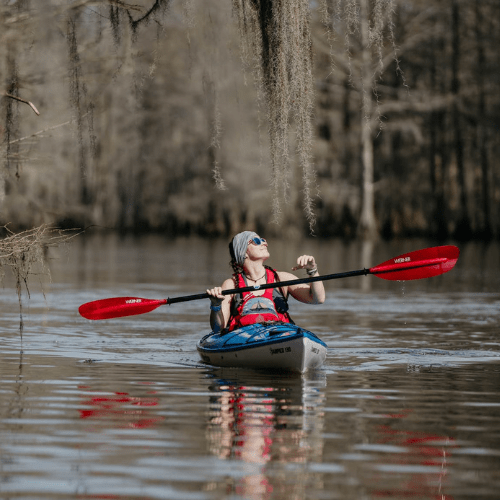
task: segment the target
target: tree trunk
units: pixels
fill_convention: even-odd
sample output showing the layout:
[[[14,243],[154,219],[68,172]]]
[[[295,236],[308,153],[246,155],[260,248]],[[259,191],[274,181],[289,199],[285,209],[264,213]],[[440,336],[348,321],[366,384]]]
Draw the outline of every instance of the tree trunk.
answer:
[[[372,61],[369,37],[369,0],[360,0],[360,13],[362,56],[362,112],[361,135],[362,159],[363,180],[362,183],[362,204],[359,231],[359,234],[365,239],[375,239],[378,235],[375,213],[374,190],[374,164],[373,141],[371,125],[373,110],[372,92],[373,78]]]
[[[456,226],[454,235],[457,239],[464,240],[469,239],[472,235],[471,227],[468,209],[468,200],[465,177],[464,158],[464,144],[462,130],[461,116],[458,104],[460,89],[460,84],[459,73],[461,53],[460,40],[460,9],[459,4],[460,0],[452,0],[452,77],[451,90],[454,98],[452,108],[452,116],[454,131],[454,149],[457,168],[460,196],[457,226]]]
[[[2,211],[4,206],[5,200],[5,193],[6,195],[5,186],[5,169],[0,164],[0,223],[2,220]]]
[[[446,163],[443,153],[443,140],[441,133],[443,129],[444,117],[443,111],[439,110],[437,111],[432,111],[429,118],[430,143],[429,154],[429,158],[431,189],[434,206],[433,204],[431,230],[432,234],[439,239],[445,239],[448,235],[448,229],[446,221],[445,212],[444,184]],[[439,65],[433,51],[430,70],[431,72],[431,90],[433,93],[438,91],[437,70]]]
[[[6,197],[12,184],[9,178],[11,176],[15,165],[16,171],[16,177],[19,178],[19,145],[16,141],[15,145],[10,144],[19,133],[18,110],[18,102],[9,98],[5,98],[5,130],[4,134],[5,148],[5,160],[2,160],[3,165],[0,169],[0,210],[2,207]],[[19,83],[17,57],[18,51],[16,41],[10,41],[6,46],[6,63],[7,77],[5,82],[7,87],[6,94],[19,97]]]
[[[489,164],[487,142],[487,134],[484,120],[486,113],[486,95],[484,81],[486,70],[486,64],[484,40],[482,30],[482,26],[484,21],[481,9],[480,1],[476,0],[475,4],[476,24],[477,60],[477,81],[479,93],[477,137],[481,169],[481,199],[479,212],[480,216],[479,230],[485,239],[491,238],[492,232],[490,217]]]

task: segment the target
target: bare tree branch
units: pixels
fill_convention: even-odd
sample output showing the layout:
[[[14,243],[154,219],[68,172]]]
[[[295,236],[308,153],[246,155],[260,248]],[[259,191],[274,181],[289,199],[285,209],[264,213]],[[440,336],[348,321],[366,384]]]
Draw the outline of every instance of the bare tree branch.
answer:
[[[36,132],[32,134],[16,139],[13,140],[9,142],[9,145],[24,141],[31,138],[41,135],[45,133],[53,130],[70,124],[74,122],[76,120],[72,119],[62,123],[43,129]],[[83,118],[89,113],[85,113],[82,117]]]
[[[155,0],[155,1],[151,8],[143,15],[138,19],[134,20],[128,11],[127,12],[132,29],[135,31],[140,24],[142,22],[148,19],[154,12],[163,7],[167,8],[171,0]]]
[[[127,4],[126,2],[119,0],[107,0],[107,3],[112,6],[118,7],[128,11],[144,12],[144,7],[136,4]],[[81,0],[81,1],[73,3],[72,4],[63,6],[64,10],[70,9],[74,10],[83,7],[94,6],[98,6],[102,5],[102,1],[90,0]]]
[[[32,102],[13,95],[3,92],[0,94],[4,97],[10,98],[24,103],[28,105],[32,108],[36,115],[40,115],[39,111],[37,109]]]

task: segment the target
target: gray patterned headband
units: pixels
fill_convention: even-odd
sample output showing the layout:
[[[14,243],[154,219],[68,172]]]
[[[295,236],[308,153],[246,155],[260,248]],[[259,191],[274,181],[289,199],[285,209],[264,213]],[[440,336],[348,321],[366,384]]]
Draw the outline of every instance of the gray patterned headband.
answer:
[[[253,238],[258,236],[255,232],[249,231],[245,231],[236,235],[232,240],[236,263],[243,266],[245,258],[246,251],[248,246],[248,242]]]

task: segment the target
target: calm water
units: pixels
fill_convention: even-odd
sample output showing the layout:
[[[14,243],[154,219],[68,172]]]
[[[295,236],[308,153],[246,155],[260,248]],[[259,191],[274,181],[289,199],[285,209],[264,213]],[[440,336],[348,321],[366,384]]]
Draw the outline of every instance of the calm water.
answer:
[[[461,247],[461,256],[454,271],[436,278],[405,283],[389,282],[370,276],[326,282],[328,300],[322,307],[292,303],[294,321],[318,333],[330,348],[324,369],[301,377],[209,368],[200,363],[194,345],[208,327],[208,300],[167,306],[142,316],[95,322],[86,321],[76,313],[81,302],[123,295],[158,298],[196,293],[223,281],[228,274],[227,243],[189,239],[81,237],[70,246],[50,253],[52,282],[42,279],[44,296],[35,276],[31,283],[31,298],[23,301],[24,332],[21,340],[19,332],[19,308],[12,281],[7,278],[0,294],[0,499],[356,499],[498,499],[500,488],[500,247],[469,244]],[[371,251],[358,245],[307,240],[301,244],[271,242],[271,265],[288,270],[299,253],[314,253],[323,274],[370,267],[405,252],[433,245],[428,242],[379,243]]]

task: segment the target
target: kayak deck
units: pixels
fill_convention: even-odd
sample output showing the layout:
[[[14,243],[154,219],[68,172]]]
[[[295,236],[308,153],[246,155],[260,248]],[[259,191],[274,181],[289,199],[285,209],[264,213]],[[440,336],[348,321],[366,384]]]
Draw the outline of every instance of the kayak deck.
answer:
[[[308,370],[321,367],[325,359],[327,347],[315,334],[296,325],[285,323],[275,323],[261,324],[257,323],[226,333],[211,333],[202,338],[196,346],[201,358],[204,362],[215,366],[275,370],[285,370],[303,373]]]

